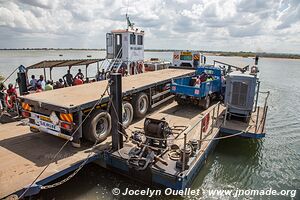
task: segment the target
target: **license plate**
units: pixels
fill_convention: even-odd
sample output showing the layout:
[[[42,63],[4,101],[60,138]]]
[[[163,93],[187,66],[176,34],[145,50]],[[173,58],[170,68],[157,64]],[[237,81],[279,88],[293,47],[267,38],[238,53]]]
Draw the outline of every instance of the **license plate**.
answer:
[[[57,131],[61,131],[60,130],[59,126],[55,125],[52,123],[47,122],[42,120],[36,120],[36,124],[40,126],[45,127],[45,128]]]
[[[40,119],[44,121],[51,122],[50,118],[48,117],[43,116],[39,116]]]

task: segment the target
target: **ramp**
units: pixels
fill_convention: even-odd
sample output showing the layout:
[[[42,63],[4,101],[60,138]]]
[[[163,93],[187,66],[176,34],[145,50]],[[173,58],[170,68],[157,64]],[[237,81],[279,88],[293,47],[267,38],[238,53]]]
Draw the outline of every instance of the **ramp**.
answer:
[[[65,141],[47,134],[41,133],[34,133],[30,132],[28,127],[19,122],[12,122],[14,123],[2,124],[0,127],[0,199],[14,193],[21,194],[23,189],[32,183],[32,182],[48,163],[51,164],[38,180],[36,185],[30,189],[26,195],[32,195],[38,193],[41,186],[46,184],[78,168],[92,150],[92,154],[87,162],[91,162],[97,158],[97,153],[110,145],[109,141],[102,143],[95,149],[91,149],[91,144],[84,146],[79,149],[75,148],[68,144],[57,158],[55,162],[50,163],[54,156],[63,144]]]

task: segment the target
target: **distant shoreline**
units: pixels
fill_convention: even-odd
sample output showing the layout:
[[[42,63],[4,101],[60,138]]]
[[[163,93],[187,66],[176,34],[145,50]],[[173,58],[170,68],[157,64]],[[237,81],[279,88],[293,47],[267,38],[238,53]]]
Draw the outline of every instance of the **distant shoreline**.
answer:
[[[278,53],[257,52],[242,52],[244,51],[236,52],[216,51],[204,51],[198,50],[204,54],[208,54],[218,56],[226,56],[231,57],[229,56],[240,57],[254,57],[257,55],[260,57],[273,58],[277,58],[296,59],[300,59],[300,54],[296,54]],[[18,50],[22,51],[26,50],[37,51],[50,51],[52,50],[57,51],[61,50],[62,51],[66,50],[79,51],[105,51],[104,47],[99,49],[95,48],[88,49],[82,48],[9,48],[2,48],[1,50],[14,50],[14,51]],[[171,52],[176,51],[179,49],[145,49],[145,52]],[[191,50],[194,51],[199,51],[197,50]]]

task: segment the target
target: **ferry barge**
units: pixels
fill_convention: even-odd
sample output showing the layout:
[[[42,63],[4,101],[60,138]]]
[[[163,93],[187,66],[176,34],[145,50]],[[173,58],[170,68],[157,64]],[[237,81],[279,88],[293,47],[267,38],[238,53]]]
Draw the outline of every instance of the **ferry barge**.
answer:
[[[212,101],[206,109],[201,108],[196,105],[183,105],[173,101],[175,96],[172,87],[176,79],[196,76],[196,67],[203,67],[203,63],[192,62],[192,66],[181,66],[144,73],[136,73],[138,64],[126,65],[120,60],[120,54],[125,55],[120,42],[127,36],[127,41],[131,41],[133,30],[123,32],[117,31],[107,37],[112,39],[112,51],[107,48],[107,52],[113,52],[113,58],[108,71],[110,79],[92,83],[21,96],[23,115],[29,119],[28,124],[32,130],[18,122],[1,125],[0,144],[0,198],[15,194],[19,197],[31,196],[37,194],[40,190],[55,187],[70,179],[87,163],[94,162],[105,168],[148,184],[180,190],[190,186],[210,153],[214,148],[219,140],[235,136],[260,138],[265,136],[265,124],[267,112],[267,98],[262,108],[257,106],[259,87],[257,77],[257,62],[250,71],[248,67],[236,68],[241,73],[235,77],[230,69],[235,66],[227,65],[225,76],[231,81],[226,83],[225,101]],[[120,69],[123,64],[131,76],[122,76]],[[72,174],[62,181],[51,184],[68,173]],[[185,93],[186,97],[197,100],[195,96]],[[206,98],[212,98],[211,93],[207,92]],[[66,144],[71,141],[76,148]],[[25,72],[21,72],[20,77],[25,76]],[[129,50],[141,50],[129,47]],[[194,84],[188,87],[196,87]],[[218,67],[215,63],[213,67]]]

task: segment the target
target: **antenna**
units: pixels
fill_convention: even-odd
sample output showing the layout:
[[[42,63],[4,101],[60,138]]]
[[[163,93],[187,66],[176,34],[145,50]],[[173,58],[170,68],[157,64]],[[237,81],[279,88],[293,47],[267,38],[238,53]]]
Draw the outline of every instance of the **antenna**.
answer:
[[[133,29],[134,29],[134,23],[131,23],[131,22],[128,15],[129,5],[129,0],[127,2],[126,18],[127,24],[127,29],[130,29],[128,28]]]
[[[130,29],[128,28],[133,29],[134,29],[134,23],[131,23],[131,22],[128,15],[126,14],[127,25],[127,29]]]

